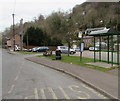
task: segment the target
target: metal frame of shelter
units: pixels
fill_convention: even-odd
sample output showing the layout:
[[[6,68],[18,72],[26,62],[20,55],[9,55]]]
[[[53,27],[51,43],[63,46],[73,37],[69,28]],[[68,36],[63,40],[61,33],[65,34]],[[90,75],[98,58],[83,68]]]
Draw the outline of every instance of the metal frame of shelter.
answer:
[[[97,60],[102,61],[101,56],[102,51],[101,48],[101,39],[102,37],[106,37],[107,41],[107,61],[108,65],[110,62],[113,66],[114,62],[113,58],[114,60],[114,47],[113,36],[116,35],[117,37],[116,41],[117,45],[117,51],[116,49],[117,55],[117,62],[114,64],[120,65],[120,55],[119,57],[120,51],[120,45],[119,47],[120,43],[119,39],[120,37],[120,33],[119,33],[116,31],[112,29],[105,29],[103,30],[93,31],[88,35],[90,36],[94,36],[94,62],[99,61]],[[99,50],[95,50],[95,46],[96,48],[95,44],[96,40],[95,41],[96,37],[99,39]],[[96,52],[100,53],[99,54],[99,58],[98,56],[99,59],[96,60]],[[112,50],[110,50],[110,40],[112,44],[111,47]],[[110,55],[110,51],[111,53],[111,58]]]

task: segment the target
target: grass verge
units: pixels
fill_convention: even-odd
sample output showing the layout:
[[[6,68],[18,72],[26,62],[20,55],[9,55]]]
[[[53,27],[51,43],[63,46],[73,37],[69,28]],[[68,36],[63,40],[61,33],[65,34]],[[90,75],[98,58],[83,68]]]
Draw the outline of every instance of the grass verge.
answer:
[[[20,51],[16,51],[16,52],[24,54],[38,54],[38,52],[32,52]]]
[[[90,68],[101,71],[106,72],[112,69],[100,67],[99,66],[95,66],[87,64],[85,63],[90,63],[94,62],[94,60],[90,58],[83,57],[82,60],[83,61],[80,61],[80,57],[76,56],[72,56],[62,55],[62,59],[59,61],[67,63],[81,66]],[[38,56],[41,57],[45,57],[51,59],[55,59],[55,55],[51,55],[53,56]]]

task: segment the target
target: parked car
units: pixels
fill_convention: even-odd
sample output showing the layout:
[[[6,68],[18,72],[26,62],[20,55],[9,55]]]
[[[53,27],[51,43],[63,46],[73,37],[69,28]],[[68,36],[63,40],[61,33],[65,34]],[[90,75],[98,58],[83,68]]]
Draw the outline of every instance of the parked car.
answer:
[[[95,47],[99,47],[101,43],[101,46],[102,48],[107,47],[107,43],[103,42],[99,43],[101,42],[96,42],[95,45]]]
[[[37,48],[39,47],[34,47],[33,49],[32,47],[32,52],[37,52]]]
[[[28,49],[22,48],[22,51],[28,51]]]
[[[27,52],[32,52],[32,49],[27,49]]]
[[[73,49],[77,52],[80,52],[80,48],[75,48]]]
[[[63,53],[68,53],[68,47],[66,46],[57,46],[57,49],[55,50],[60,50],[62,54]],[[70,54],[73,54],[77,52],[75,50],[70,48]]]
[[[38,47],[36,51],[39,52],[44,52],[49,51],[49,48],[47,47]]]
[[[32,48],[32,51],[35,52],[44,52],[49,50],[49,48],[47,47],[36,47]]]
[[[20,51],[21,49],[22,48],[16,45],[15,46],[15,51]]]
[[[89,51],[100,50],[98,48],[94,47],[89,47]]]

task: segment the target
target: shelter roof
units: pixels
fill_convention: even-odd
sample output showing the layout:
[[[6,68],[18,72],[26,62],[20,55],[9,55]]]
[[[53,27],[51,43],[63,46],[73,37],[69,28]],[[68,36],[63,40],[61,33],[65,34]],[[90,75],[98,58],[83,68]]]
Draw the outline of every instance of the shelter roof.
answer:
[[[120,33],[113,29],[107,28],[109,29],[106,28],[102,30],[92,31],[90,32],[89,36],[101,36],[114,35],[120,35]]]

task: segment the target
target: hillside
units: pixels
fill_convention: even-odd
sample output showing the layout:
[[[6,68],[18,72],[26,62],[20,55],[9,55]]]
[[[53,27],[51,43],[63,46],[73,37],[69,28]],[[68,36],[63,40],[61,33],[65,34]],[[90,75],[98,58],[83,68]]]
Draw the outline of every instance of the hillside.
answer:
[[[73,12],[72,17],[76,23],[77,21],[81,28],[82,27],[104,27],[104,26],[116,28],[116,27],[119,22],[120,25],[120,19],[119,21],[120,15],[120,1],[119,3],[111,2],[93,2],[95,3],[91,2],[86,2],[80,5],[76,5],[73,9]],[[120,31],[120,26],[119,29]]]

